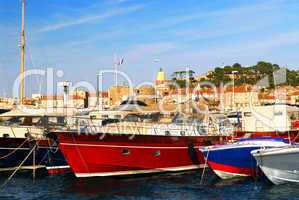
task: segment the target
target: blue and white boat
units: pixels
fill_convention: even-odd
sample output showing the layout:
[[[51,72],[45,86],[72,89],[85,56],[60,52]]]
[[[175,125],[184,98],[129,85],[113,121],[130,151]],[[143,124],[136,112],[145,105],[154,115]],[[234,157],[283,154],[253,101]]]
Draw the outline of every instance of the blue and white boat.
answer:
[[[265,148],[281,147],[289,145],[289,140],[281,138],[267,137],[258,137],[260,138],[255,138],[241,139],[236,142],[232,144],[204,147],[200,149],[204,155],[207,162],[214,172],[218,176],[223,179],[228,179],[236,177],[245,177],[252,176],[256,174],[257,164],[255,160],[251,154],[251,151],[258,149]]]

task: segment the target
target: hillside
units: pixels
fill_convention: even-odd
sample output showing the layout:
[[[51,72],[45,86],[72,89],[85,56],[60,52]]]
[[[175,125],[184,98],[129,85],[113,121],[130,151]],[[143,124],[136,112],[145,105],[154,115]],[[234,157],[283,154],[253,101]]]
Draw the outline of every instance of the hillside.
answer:
[[[222,83],[227,84],[225,83],[231,82],[235,78],[235,85],[247,84],[251,84],[253,85],[257,83],[257,82],[265,77],[269,77],[269,88],[273,88],[275,84],[274,83],[273,72],[283,68],[278,65],[269,62],[261,61],[256,64],[257,65],[245,67],[238,63],[236,63],[230,66],[216,67],[213,71],[209,72],[206,79],[202,79],[201,81],[210,81],[219,86]],[[292,70],[284,68],[286,69],[287,79],[286,83],[282,84],[284,85],[299,86],[299,70]]]

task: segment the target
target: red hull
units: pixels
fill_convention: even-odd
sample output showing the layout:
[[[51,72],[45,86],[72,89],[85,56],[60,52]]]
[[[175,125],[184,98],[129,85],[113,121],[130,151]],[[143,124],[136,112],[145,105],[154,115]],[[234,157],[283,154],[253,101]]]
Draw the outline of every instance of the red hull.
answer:
[[[102,138],[103,134],[91,135],[78,135],[70,133],[59,133],[58,135],[61,149],[73,171],[77,177],[107,176],[120,175],[127,175],[145,173],[170,172],[197,169],[204,166],[204,158],[202,154],[199,150],[199,147],[209,145],[222,143],[223,138],[219,136],[199,136],[189,137],[143,135],[136,135],[133,139],[126,135],[117,134],[113,135],[106,135]]]

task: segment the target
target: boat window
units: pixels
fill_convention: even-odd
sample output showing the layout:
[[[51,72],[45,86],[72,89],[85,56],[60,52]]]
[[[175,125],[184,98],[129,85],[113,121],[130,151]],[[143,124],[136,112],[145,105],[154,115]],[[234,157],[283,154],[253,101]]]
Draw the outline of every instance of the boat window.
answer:
[[[49,124],[63,125],[65,123],[65,119],[62,115],[61,117],[48,117],[48,120]]]
[[[244,116],[249,117],[253,116],[252,115],[252,113],[250,112],[244,112]]]
[[[139,117],[136,115],[127,115],[124,119],[124,121],[132,122],[136,122],[140,121]]]
[[[109,116],[107,115],[102,115],[102,118],[105,119],[109,118]]]
[[[281,112],[274,112],[274,116],[282,116],[284,114]]]
[[[168,136],[170,136],[170,134],[171,136],[170,131],[165,131],[165,135]]]
[[[173,122],[173,123],[180,124],[182,124],[186,122],[186,120],[183,115],[179,114],[178,114],[174,117]]]
[[[19,125],[23,124],[24,120],[24,117],[13,117],[5,122],[9,125]]]
[[[34,117],[33,116],[31,125],[34,125],[39,126],[44,124],[42,118],[43,117]]]
[[[295,120],[295,121],[299,120],[299,112],[291,112],[289,115],[291,120]]]
[[[121,115],[114,115],[114,118],[117,119],[121,119]],[[107,117],[108,119],[108,114]]]
[[[32,118],[30,117],[24,117],[23,119],[23,123],[22,121],[21,125],[26,126],[31,126],[32,124]]]

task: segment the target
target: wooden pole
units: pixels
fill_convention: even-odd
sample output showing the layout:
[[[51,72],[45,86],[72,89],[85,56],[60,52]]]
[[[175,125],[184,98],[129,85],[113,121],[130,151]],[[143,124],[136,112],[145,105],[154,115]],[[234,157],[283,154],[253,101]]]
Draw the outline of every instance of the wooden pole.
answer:
[[[22,19],[21,36],[21,54],[20,71],[20,77],[21,81],[20,90],[20,97],[21,103],[22,105],[25,97],[25,83],[24,79],[25,65],[25,0],[22,0]]]
[[[33,157],[33,180],[35,180],[36,174],[36,148],[35,147],[37,146],[34,146]]]

